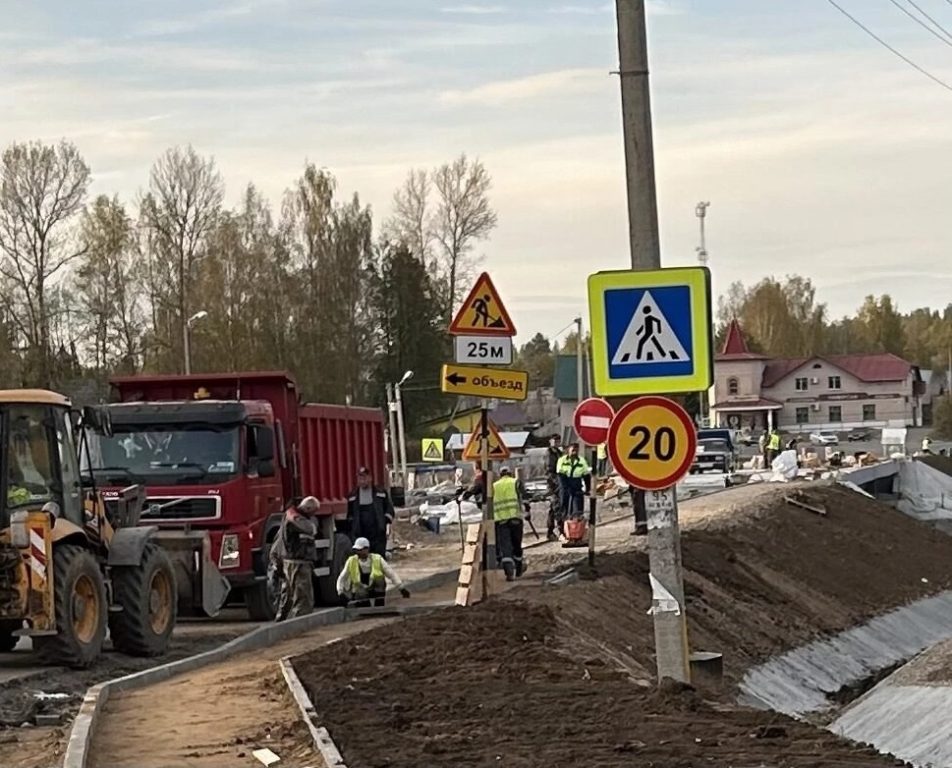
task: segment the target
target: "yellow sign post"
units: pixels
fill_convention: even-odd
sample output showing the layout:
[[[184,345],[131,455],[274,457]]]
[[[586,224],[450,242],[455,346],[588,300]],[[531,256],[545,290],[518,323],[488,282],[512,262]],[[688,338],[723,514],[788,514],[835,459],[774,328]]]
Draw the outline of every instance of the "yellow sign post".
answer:
[[[447,364],[443,364],[441,383],[443,393],[506,400],[526,400],[528,392],[528,375],[526,371]]]

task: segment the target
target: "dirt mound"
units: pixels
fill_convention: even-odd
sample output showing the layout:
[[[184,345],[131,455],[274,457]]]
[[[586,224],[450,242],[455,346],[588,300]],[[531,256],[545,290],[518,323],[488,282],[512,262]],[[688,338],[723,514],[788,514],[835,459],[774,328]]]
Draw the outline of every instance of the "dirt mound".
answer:
[[[762,502],[762,506],[728,529],[711,527],[691,530],[681,537],[690,641],[693,648],[725,653],[726,676],[736,680],[752,665],[821,636],[838,632],[913,600],[952,587],[952,538],[855,492],[835,486],[811,488],[801,500],[828,510],[824,517],[785,502],[783,490]],[[599,557],[594,580],[584,573],[582,581],[568,588],[539,587],[519,590],[518,597],[551,606],[561,624],[578,635],[578,642],[609,650],[617,662],[637,676],[651,678],[654,665],[647,555],[641,552]]]
[[[647,556],[637,553],[600,557],[594,573],[568,587],[528,586],[471,609],[453,609],[392,625],[310,654],[295,663],[325,725],[333,733],[350,766],[503,765],[524,768],[555,765],[632,766],[748,765],[801,766],[895,765],[892,760],[780,715],[740,709],[729,702],[733,697],[676,685],[655,688]],[[751,665],[824,634],[838,631],[906,602],[951,586],[952,539],[854,492],[837,487],[811,488],[801,500],[827,509],[823,517],[783,501],[783,491],[765,496],[728,529],[704,528],[687,532],[682,539],[689,632],[693,648],[724,652],[727,679],[736,679]]]
[[[331,730],[350,767],[497,766],[528,768],[559,766],[747,766],[870,766],[895,764],[866,748],[846,743],[833,735],[777,715],[708,703],[690,686],[667,685],[659,690],[641,688],[600,658],[579,654],[568,657],[554,613],[546,607],[513,601],[495,601],[468,609],[448,609],[436,614],[388,626],[345,643],[334,644],[297,660],[295,665],[318,710],[320,722]]]

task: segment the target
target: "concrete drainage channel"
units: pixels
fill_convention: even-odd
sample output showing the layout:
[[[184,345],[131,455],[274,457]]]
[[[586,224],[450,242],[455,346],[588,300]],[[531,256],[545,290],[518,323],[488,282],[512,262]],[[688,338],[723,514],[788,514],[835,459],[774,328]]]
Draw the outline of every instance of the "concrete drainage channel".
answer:
[[[843,689],[869,679],[916,656],[925,650],[952,638],[952,592],[947,592],[911,603],[830,638],[819,640],[781,655],[748,671],[740,683],[739,704],[773,710],[799,718],[831,710],[831,697]],[[952,765],[952,723],[949,718],[952,707],[952,687],[898,685],[893,683],[894,675],[880,683],[847,707],[829,727],[831,731],[856,741],[871,743],[878,749],[923,766]]]
[[[257,628],[212,650],[176,661],[95,685],[87,691],[71,730],[63,762],[63,768],[87,768],[98,718],[110,696],[117,693],[140,689],[197,669],[224,661],[237,654],[262,649],[319,627],[343,623],[356,619],[354,614],[342,608],[328,608],[299,618]],[[452,568],[407,584],[412,591],[421,592],[451,584],[458,576],[458,568]],[[406,614],[424,612],[449,604],[441,603],[435,605],[415,606],[401,610]]]

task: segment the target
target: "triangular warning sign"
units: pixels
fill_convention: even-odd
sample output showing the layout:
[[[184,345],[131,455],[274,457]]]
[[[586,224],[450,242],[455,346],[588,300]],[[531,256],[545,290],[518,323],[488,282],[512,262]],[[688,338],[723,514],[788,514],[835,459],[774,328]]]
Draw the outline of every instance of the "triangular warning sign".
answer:
[[[422,441],[423,453],[423,461],[443,461],[443,441],[438,439],[425,439]]]
[[[510,452],[504,443],[497,427],[490,419],[488,423],[489,438],[489,460],[504,460],[510,458]],[[477,461],[482,458],[482,448],[481,425],[477,423],[467,442],[462,455],[462,459]]]
[[[457,313],[449,328],[450,335],[515,336],[516,330],[488,274],[484,272],[479,277]]]
[[[668,321],[649,291],[645,291],[621,340],[612,357],[611,365],[643,364],[690,361],[690,357]]]

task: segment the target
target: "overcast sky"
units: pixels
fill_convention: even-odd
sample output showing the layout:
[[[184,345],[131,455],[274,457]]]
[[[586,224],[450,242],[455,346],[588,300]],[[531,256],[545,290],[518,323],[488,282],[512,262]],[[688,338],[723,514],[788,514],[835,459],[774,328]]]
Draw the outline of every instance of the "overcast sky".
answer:
[[[283,0],[0,0],[0,146],[15,140],[68,138],[78,145],[95,172],[94,190],[134,199],[154,158],[170,145],[189,142],[215,158],[227,181],[230,203],[252,179],[275,203],[308,159],[333,171],[344,194],[357,190],[381,222],[389,212],[391,193],[411,167],[432,167],[464,151],[482,159],[494,177],[493,199],[500,227],[480,250],[524,340],[537,330],[551,336],[586,310],[584,284],[589,272],[628,265],[620,105],[613,3],[602,0]],[[657,0],[650,5],[649,33],[663,264],[693,264],[697,237],[696,202],[709,199],[708,246],[717,290],[734,280],[797,273],[812,277],[834,317],[852,311],[868,293],[890,292],[903,310],[952,302],[949,183],[952,178],[952,95],[877,45],[825,0]],[[889,0],[838,0],[895,47],[937,76],[952,82],[952,49],[902,14]],[[952,1],[918,0],[919,5],[952,31]]]

